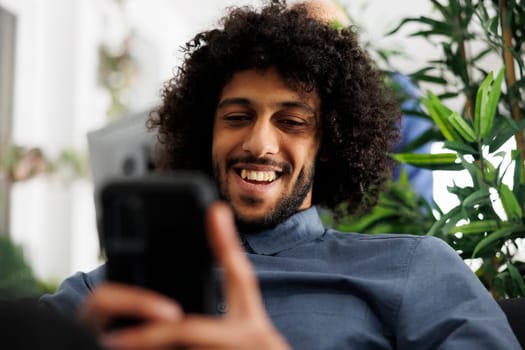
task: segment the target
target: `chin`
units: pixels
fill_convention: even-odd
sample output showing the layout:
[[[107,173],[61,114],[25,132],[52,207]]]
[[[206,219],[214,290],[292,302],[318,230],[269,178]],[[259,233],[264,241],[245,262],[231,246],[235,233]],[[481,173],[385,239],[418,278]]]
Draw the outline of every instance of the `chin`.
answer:
[[[249,220],[240,218],[236,218],[236,224],[239,232],[244,234],[251,233],[255,233],[271,229],[273,229],[278,223],[268,222],[263,219],[253,220]]]
[[[251,233],[263,231],[267,230],[272,229],[287,219],[290,215],[279,215],[279,213],[272,211],[266,214],[256,215],[255,214],[249,215],[244,215],[237,213],[234,209],[236,223],[238,230],[242,233]]]

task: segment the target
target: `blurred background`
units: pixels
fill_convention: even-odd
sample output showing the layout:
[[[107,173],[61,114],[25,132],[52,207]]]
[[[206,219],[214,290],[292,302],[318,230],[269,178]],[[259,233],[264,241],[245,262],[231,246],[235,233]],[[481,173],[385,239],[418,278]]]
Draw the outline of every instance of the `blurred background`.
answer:
[[[0,183],[0,236],[7,237],[23,250],[23,254],[36,277],[52,286],[73,272],[90,270],[101,263],[95,217],[94,188],[102,173],[142,171],[124,161],[128,152],[139,158],[145,155],[133,134],[143,126],[147,111],[159,102],[159,92],[164,81],[169,79],[182,58],[180,47],[197,32],[215,25],[229,5],[260,5],[262,1],[250,0],[25,0],[0,0],[0,143],[2,158],[2,169]],[[425,15],[432,11],[431,1],[391,0],[341,0],[341,4],[360,28],[360,37],[367,47],[400,52],[392,57],[390,63],[401,71],[414,72],[438,52],[426,41],[415,38],[407,39],[406,28],[390,36],[384,35],[397,26],[401,18]],[[435,177],[434,187],[443,188],[443,181]],[[90,167],[94,163],[98,167],[97,171]]]

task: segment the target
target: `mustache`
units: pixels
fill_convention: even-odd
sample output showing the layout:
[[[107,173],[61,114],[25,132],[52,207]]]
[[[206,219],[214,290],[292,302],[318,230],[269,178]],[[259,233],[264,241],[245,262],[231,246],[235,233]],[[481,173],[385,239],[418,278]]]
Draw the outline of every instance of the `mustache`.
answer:
[[[252,155],[248,155],[246,156],[229,158],[226,162],[227,168],[231,168],[233,166],[238,163],[251,164],[265,165],[277,167],[281,169],[283,174],[292,174],[292,165],[287,162],[279,162],[271,159],[265,158],[259,158]]]

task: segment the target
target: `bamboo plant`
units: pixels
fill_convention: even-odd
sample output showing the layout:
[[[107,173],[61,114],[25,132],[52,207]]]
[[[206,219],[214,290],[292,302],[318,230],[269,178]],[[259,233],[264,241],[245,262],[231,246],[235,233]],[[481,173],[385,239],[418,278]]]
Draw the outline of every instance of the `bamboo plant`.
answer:
[[[433,121],[433,126],[412,143],[419,144],[430,141],[442,141],[444,152],[437,154],[414,154],[409,145],[406,151],[392,156],[399,162],[433,170],[466,171],[470,184],[461,186],[454,183],[446,189],[457,199],[457,205],[445,212],[435,203],[425,203],[403,176],[383,195],[372,212],[361,216],[345,218],[336,225],[338,229],[370,233],[393,232],[432,235],[443,239],[465,259],[475,259],[480,264],[475,273],[496,298],[525,296],[524,264],[516,259],[520,240],[525,237],[525,189],[523,136],[525,108],[523,99],[525,88],[525,69],[523,58],[525,35],[525,3],[514,0],[487,1],[461,0],[431,1],[435,10],[435,17],[404,18],[392,34],[410,23],[418,23],[420,29],[410,35],[424,38],[441,48],[441,58],[428,62],[428,66],[409,74],[414,83],[427,86],[432,92],[424,93],[417,110],[404,111]],[[463,107],[455,111],[446,106],[451,98],[463,100]],[[487,70],[483,60],[490,55],[497,66]],[[509,148],[509,142],[517,145]]]
[[[465,258],[480,258],[482,263],[477,273],[480,278],[496,297],[525,296],[525,285],[522,275],[519,271],[522,263],[513,260],[518,248],[516,240],[525,236],[525,218],[523,214],[525,189],[523,159],[517,150],[500,151],[502,145],[523,129],[523,125],[518,124],[511,118],[497,113],[501,90],[501,85],[505,70],[501,69],[495,78],[491,72],[485,79],[477,92],[475,103],[473,120],[463,117],[459,113],[449,110],[438,97],[431,93],[422,101],[445,139],[444,148],[450,152],[439,154],[394,154],[394,158],[402,162],[432,169],[454,171],[467,170],[471,183],[465,186],[453,185],[448,187],[448,191],[457,197],[459,203],[447,212],[439,212],[438,218],[425,234],[442,238]],[[508,172],[513,172],[510,183],[504,181]]]

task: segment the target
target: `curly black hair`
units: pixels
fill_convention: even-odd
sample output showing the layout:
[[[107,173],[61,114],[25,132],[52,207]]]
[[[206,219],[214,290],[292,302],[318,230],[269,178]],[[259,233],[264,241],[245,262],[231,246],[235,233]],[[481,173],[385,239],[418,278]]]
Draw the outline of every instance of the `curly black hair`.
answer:
[[[150,128],[158,128],[158,142],[161,151],[156,163],[162,169],[194,169],[213,175],[211,154],[212,134],[215,110],[222,90],[234,73],[245,70],[275,68],[289,86],[300,92],[316,91],[321,100],[322,137],[320,154],[325,155],[316,162],[312,204],[352,213],[369,207],[376,202],[378,194],[390,172],[391,162],[388,154],[399,137],[400,111],[380,72],[375,68],[366,52],[359,46],[353,27],[337,29],[312,17],[306,7],[301,5],[287,7],[284,1],[273,1],[258,11],[249,7],[235,7],[222,19],[221,28],[199,33],[184,46],[185,60],[175,76],[164,85],[162,105],[152,112],[148,124]]]

